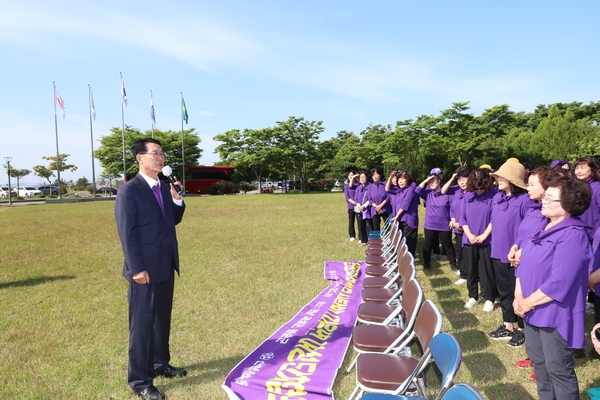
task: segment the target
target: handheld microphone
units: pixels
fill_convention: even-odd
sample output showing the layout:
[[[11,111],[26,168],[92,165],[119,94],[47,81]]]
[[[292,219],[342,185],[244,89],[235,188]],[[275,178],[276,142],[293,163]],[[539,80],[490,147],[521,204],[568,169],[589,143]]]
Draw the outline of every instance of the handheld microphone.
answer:
[[[183,191],[182,190],[180,186],[175,185],[176,181],[173,179],[172,174],[172,170],[170,166],[164,166],[162,169],[162,174],[166,176],[170,181],[173,186],[176,190],[179,195],[181,195]]]

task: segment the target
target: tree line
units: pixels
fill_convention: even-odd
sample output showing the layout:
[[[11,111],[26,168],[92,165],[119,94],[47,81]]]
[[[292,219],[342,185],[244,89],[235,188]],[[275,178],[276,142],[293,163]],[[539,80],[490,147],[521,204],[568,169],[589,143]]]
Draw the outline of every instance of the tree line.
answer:
[[[448,173],[462,165],[476,167],[485,163],[497,168],[508,158],[514,157],[533,166],[547,165],[554,159],[573,161],[582,156],[599,154],[600,145],[599,125],[600,115],[600,102],[585,104],[578,102],[538,105],[532,113],[514,112],[505,104],[486,109],[479,116],[470,112],[469,102],[457,102],[437,115],[421,115],[413,119],[398,121],[394,125],[371,124],[359,133],[340,131],[330,139],[320,141],[319,136],[324,130],[322,121],[307,121],[293,116],[284,121],[277,121],[275,126],[261,129],[234,129],[215,136],[214,140],[221,143],[216,149],[222,163],[236,166],[236,179],[245,181],[266,179],[273,180],[286,179],[295,174],[306,192],[306,182],[323,178],[344,178],[349,170],[359,170],[380,167],[387,171],[401,166],[415,176],[425,176],[432,167],[439,167]]]

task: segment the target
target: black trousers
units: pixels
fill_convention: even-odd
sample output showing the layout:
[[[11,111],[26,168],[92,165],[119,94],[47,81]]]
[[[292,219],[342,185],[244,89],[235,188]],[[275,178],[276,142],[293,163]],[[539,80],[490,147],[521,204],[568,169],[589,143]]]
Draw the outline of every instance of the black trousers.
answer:
[[[379,214],[375,214],[372,218],[372,230],[380,230],[382,226],[383,226],[389,215],[389,213],[385,213]]]
[[[129,327],[130,331],[129,348],[128,383],[135,391],[140,391],[152,385],[155,372],[169,367],[170,355],[169,343],[174,284],[173,269],[171,275],[167,282],[143,284],[130,283],[128,292],[129,312]]]
[[[515,268],[510,265],[510,263],[503,263],[498,259],[492,258],[492,262],[494,270],[497,291],[500,301],[503,317],[503,321],[511,323],[517,322],[517,316],[514,312],[513,305],[516,280],[515,275]]]
[[[355,213],[353,209],[349,209],[348,212],[348,233],[350,238],[354,238],[356,237],[355,224],[355,220],[357,220],[357,213]]]
[[[463,250],[463,260],[467,273],[467,286],[470,298],[479,299],[478,281],[480,283],[481,289],[485,300],[494,301],[496,294],[496,287],[494,271],[491,259],[491,245],[478,246],[472,245],[464,245]]]
[[[580,400],[578,382],[574,367],[574,350],[567,347],[567,343],[557,330],[553,328],[540,328],[525,322],[526,351],[533,364],[538,392],[539,400]]]
[[[413,259],[416,258],[417,234],[418,228],[411,228],[406,222],[402,221],[399,224],[399,228],[402,232],[405,239],[406,237],[406,242],[408,252],[413,256]]]
[[[451,231],[440,231],[424,229],[423,261],[425,268],[430,268],[432,250],[432,246],[435,241],[439,240],[446,252],[450,265],[454,268],[456,268],[456,263],[455,250],[453,246],[451,237],[452,233]]]
[[[362,213],[356,213],[357,222],[358,222],[359,237],[359,241],[362,243],[366,243],[368,240],[368,231],[367,222],[368,220],[362,217]]]
[[[463,234],[461,232],[460,234],[455,232],[455,246],[457,250],[457,267],[459,268],[460,274],[460,278],[462,279],[466,279],[467,277],[467,273],[464,265],[463,258],[463,247],[462,242],[463,238]]]

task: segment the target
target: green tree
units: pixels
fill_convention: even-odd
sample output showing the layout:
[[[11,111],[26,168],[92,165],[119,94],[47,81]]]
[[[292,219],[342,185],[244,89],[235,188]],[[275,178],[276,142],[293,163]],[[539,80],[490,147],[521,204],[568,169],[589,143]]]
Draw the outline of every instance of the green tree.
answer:
[[[277,121],[275,129],[279,134],[281,138],[280,146],[285,156],[282,160],[281,168],[283,172],[299,174],[301,183],[301,189],[303,193],[307,193],[307,185],[309,173],[315,166],[319,135],[326,129],[322,125],[322,121],[307,121],[302,117],[297,117],[291,116],[285,121]]]
[[[75,190],[85,190],[89,185],[88,179],[84,176],[80,178],[72,185],[72,189]]]
[[[248,179],[251,174],[258,181],[258,185],[257,189],[260,194],[260,183],[264,177],[276,169],[282,159],[282,151],[279,146],[279,132],[272,128],[266,128],[257,130],[249,129],[245,129],[241,131],[237,129],[230,130],[222,134],[217,135],[212,139],[222,143],[214,149],[219,154],[221,161],[229,165],[235,166],[235,172],[234,176],[237,181]]]
[[[94,154],[105,171],[122,177],[123,169],[122,134],[121,128],[113,127],[110,134],[101,138],[100,145]],[[165,164],[170,165],[175,176],[180,176],[183,167],[181,133],[176,131],[166,131],[154,130],[154,138],[160,142],[166,155]],[[127,168],[127,176],[132,177],[136,175],[139,169],[132,154],[129,149],[136,140],[152,136],[150,131],[143,132],[138,129],[126,125],[125,130],[125,160]],[[195,132],[195,127],[184,131],[184,146],[185,166],[196,165],[202,154],[202,150],[198,146],[201,140]]]
[[[532,157],[536,156],[535,162],[539,165],[546,164],[555,159],[559,159],[572,160],[580,154],[581,141],[587,139],[593,129],[587,124],[587,119],[577,120],[573,112],[569,109],[563,114],[558,105],[553,105],[548,112],[548,116],[543,118],[532,135],[529,145],[529,153]]]
[[[5,168],[7,171],[8,175],[17,179],[17,187],[21,186],[20,185],[20,178],[24,177],[30,174],[32,170],[24,169],[15,169],[15,168],[11,166],[9,171],[8,169],[6,165],[5,164]]]
[[[48,180],[48,184],[51,185],[52,183],[50,179],[50,177],[54,176],[54,171],[45,166],[41,165],[37,165],[33,167],[34,173],[44,179]]]

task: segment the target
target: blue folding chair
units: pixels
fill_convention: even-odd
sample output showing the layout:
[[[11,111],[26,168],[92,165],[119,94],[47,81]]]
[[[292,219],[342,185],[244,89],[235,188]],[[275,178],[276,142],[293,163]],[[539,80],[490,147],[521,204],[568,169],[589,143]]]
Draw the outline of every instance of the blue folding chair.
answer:
[[[441,332],[433,337],[429,345],[429,350],[438,368],[442,374],[441,389],[435,399],[438,400],[446,399],[446,395],[461,364],[462,358],[462,350],[457,340],[450,334]],[[381,393],[379,394],[370,394],[362,396],[361,399],[368,400],[398,400],[417,399],[426,400],[426,397],[419,397],[385,394]],[[418,384],[417,387],[421,395],[426,396],[424,388]],[[458,399],[461,397],[451,397],[447,399]],[[405,392],[405,388],[402,392]]]
[[[485,400],[481,394],[473,387],[466,383],[458,383],[450,388],[439,400]],[[367,394],[360,399],[363,400],[404,400],[417,399],[419,398],[411,397],[382,394]]]

